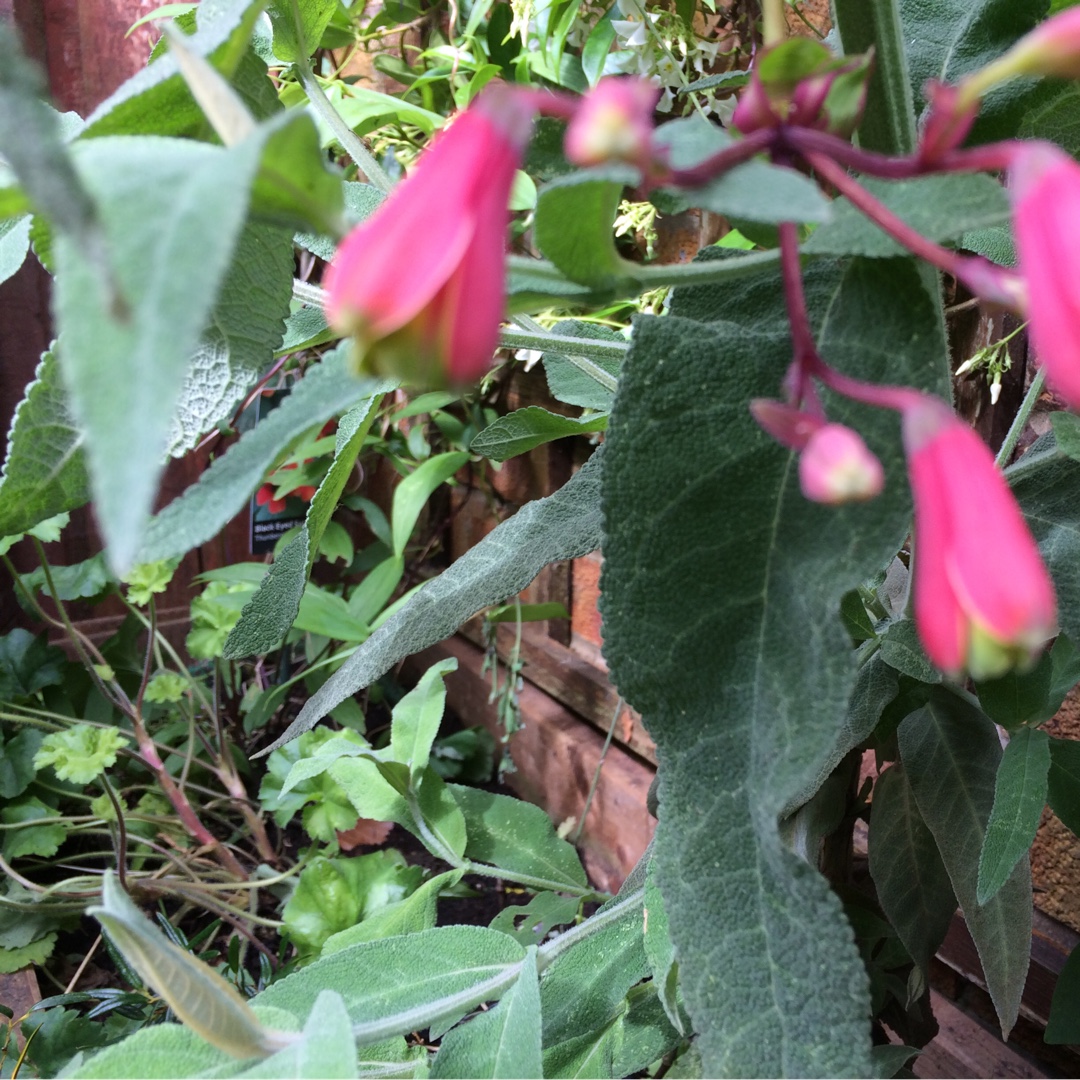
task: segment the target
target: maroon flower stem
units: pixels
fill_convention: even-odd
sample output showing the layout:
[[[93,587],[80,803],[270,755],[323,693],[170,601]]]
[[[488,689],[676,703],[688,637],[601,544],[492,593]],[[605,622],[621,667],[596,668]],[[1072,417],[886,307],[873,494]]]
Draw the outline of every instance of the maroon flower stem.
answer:
[[[1017,145],[1008,141],[989,144],[964,150],[952,151],[928,160],[919,156],[895,157],[861,149],[834,135],[806,127],[786,126],[777,130],[776,135],[786,148],[805,156],[814,153],[827,155],[830,159],[856,171],[881,178],[897,180],[908,179],[931,173],[950,172],[999,172],[1009,167]]]
[[[925,394],[905,387],[881,386],[844,375],[825,363],[817,349],[809,319],[802,279],[796,224],[782,222],[779,227],[782,278],[792,338],[794,360],[788,379],[795,404],[802,405],[808,402],[812,408],[818,404],[811,380],[815,378],[831,390],[851,399],[876,407],[902,411],[924,400]]]
[[[821,177],[829,181],[857,208],[884,231],[909,250],[932,265],[962,281],[975,294],[1011,309],[1022,312],[1025,306],[1022,280],[1015,274],[978,256],[963,256],[929,240],[895,214],[846,172],[844,168],[823,154],[807,152],[805,159]]]
[[[664,184],[671,184],[682,187],[698,187],[756,155],[772,148],[776,142],[776,129],[760,129],[738,140],[696,165],[685,169],[671,168],[663,181]]]

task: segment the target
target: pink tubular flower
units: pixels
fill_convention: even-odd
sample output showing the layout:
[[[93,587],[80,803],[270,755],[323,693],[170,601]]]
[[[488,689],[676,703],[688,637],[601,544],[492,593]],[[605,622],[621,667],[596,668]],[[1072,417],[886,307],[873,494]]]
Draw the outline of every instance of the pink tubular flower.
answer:
[[[1010,192],[1014,205],[1014,227],[1020,271],[1026,281],[1030,337],[1051,383],[1073,408],[1080,408],[1080,247],[1076,246],[1080,228],[1080,165],[1051,143],[1035,142],[1019,145],[1009,169]]]
[[[1080,78],[1080,8],[1070,8],[1048,19],[1018,41],[994,66],[1000,66],[1010,74]]]
[[[367,371],[397,377],[414,386],[473,383],[490,368],[505,307],[505,238],[510,190],[529,135],[534,108],[531,98],[499,85],[488,89],[441,133],[421,157],[416,170],[396,188],[376,213],[344,238],[326,275],[328,321],[339,331],[356,335],[358,366]]]
[[[799,468],[800,485],[803,495],[811,501],[834,505],[870,499],[880,494],[884,486],[884,471],[878,458],[869,450],[861,436],[855,431],[841,424],[826,423],[811,435],[800,457]]]
[[[1056,629],[1056,602],[1052,583],[1020,511],[988,448],[942,401],[928,397],[908,407],[903,414],[903,435],[914,502],[914,613],[919,634],[929,658],[944,671],[957,674],[966,668],[976,678],[996,677],[1029,660]]]
[[[661,90],[644,80],[632,77],[612,76],[600,80],[595,88],[583,97],[568,126],[564,142],[566,158],[574,164],[587,167],[614,161],[626,162],[639,168],[646,180],[657,166],[652,145],[653,117]]]

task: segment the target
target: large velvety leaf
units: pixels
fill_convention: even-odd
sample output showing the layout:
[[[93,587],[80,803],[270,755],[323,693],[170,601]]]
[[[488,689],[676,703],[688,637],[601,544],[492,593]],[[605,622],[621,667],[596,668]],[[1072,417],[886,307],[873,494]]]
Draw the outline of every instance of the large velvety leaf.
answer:
[[[950,880],[933,836],[922,817],[903,766],[895,763],[880,775],[874,787],[868,842],[870,871],[882,909],[915,962],[925,971],[945,936],[957,904]]]
[[[138,558],[141,563],[179,556],[215,535],[247,501],[278,453],[293,438],[359,402],[393,389],[396,384],[382,380],[359,380],[345,368],[349,342],[327,354],[294,388],[286,400],[221,456],[215,459],[199,480],[151,520]]]
[[[791,355],[779,277],[767,271],[718,291],[701,289],[673,303],[673,312],[742,320],[700,324],[676,316],[638,321],[609,426],[604,486],[605,562],[602,592],[606,652],[618,689],[641,714],[657,746],[660,768],[656,871],[680,964],[680,977],[708,1075],[865,1074],[870,1069],[867,978],[839,902],[820,875],[781,845],[776,815],[816,778],[834,745],[856,677],[855,660],[838,614],[842,594],[884,564],[908,528],[908,507],[900,489],[888,500],[838,510],[810,504],[799,493],[795,458],[763,436],[747,412],[750,398],[776,395]],[[871,379],[943,388],[945,348],[938,311],[912,263],[893,260],[811,267],[807,292],[824,355],[834,364]],[[858,427],[895,478],[902,468],[894,418],[836,404],[830,411]]]
[[[1002,184],[987,175],[944,174],[902,181],[863,180],[862,185],[898,216],[925,237],[940,242],[960,239],[966,232],[1000,225],[1009,221],[1010,209]],[[890,257],[905,254],[905,249],[847,201],[839,198],[833,205],[833,218],[817,230],[802,247],[807,253],[840,255],[851,254],[872,257]]]
[[[549,563],[586,554],[599,546],[602,533],[598,501],[602,454],[599,450],[561,490],[546,498],[529,503],[411,597],[405,605],[385,622],[306,703],[300,714],[283,735],[262,753],[267,753],[308,730],[339,703],[377,679],[400,660],[446,638],[477,612],[517,594]]]
[[[87,118],[86,136],[153,132],[160,135],[182,134],[197,130],[206,121],[182,77],[175,55],[166,53],[126,81]],[[202,0],[198,9],[198,31],[184,42],[188,49],[206,58],[228,79],[237,72],[247,51],[252,32],[265,4],[265,0]]]
[[[249,224],[240,235],[233,259],[224,277],[207,330],[190,365],[173,420],[168,450],[170,456],[181,456],[196,445],[201,436],[232,416],[244,396],[272,360],[275,348],[280,344],[292,297],[293,251],[290,232],[262,224]]]
[[[1049,739],[1045,732],[1030,728],[1022,728],[1014,734],[1005,748],[997,774],[993,807],[987,826],[978,869],[977,902],[984,905],[1007,880],[1017,862],[1027,855],[1039,825],[1047,794],[1047,776],[1051,761]]]
[[[517,981],[494,1008],[453,1029],[444,1036],[432,1068],[432,1076],[438,1078],[468,1077],[481,1078],[539,1078],[544,1075],[541,1057],[541,1008],[535,952],[534,948],[529,950]]]
[[[269,15],[274,28],[274,54],[281,59],[292,62],[315,51],[323,33],[337,7],[337,0],[299,0],[296,9],[300,17],[299,35],[294,15],[292,0],[272,0],[269,6]]]
[[[1046,14],[1049,0],[900,0],[899,7],[904,34],[913,95],[919,106],[924,102],[923,89],[929,79],[952,82],[994,60],[1019,37],[1030,30]],[[1019,79],[996,88],[984,100],[971,137],[981,142],[1014,135],[1024,114],[1038,102],[1052,95],[1056,89]]]
[[[181,390],[189,359],[194,353],[247,213],[249,190],[262,148],[254,138],[229,151],[193,141],[135,137],[126,139],[97,139],[80,144],[76,162],[83,180],[97,200],[123,310],[96,265],[68,235],[58,234],[53,245],[57,266],[55,308],[63,346],[60,357],[75,414],[84,430],[97,516],[114,569],[123,570],[133,561],[151,505],[166,448],[169,422]]]
[[[1020,131],[1021,138],[1029,139],[1045,139],[1055,142],[1075,157],[1080,154],[1080,88],[1071,82],[1060,86],[1054,96],[1040,102],[1025,115]]]
[[[1080,835],[1080,741],[1050,738],[1051,762],[1048,777],[1048,801],[1053,811],[1075,835]]]
[[[974,707],[945,691],[934,691],[928,704],[905,719],[898,729],[901,756],[921,814],[933,834],[981,960],[988,986],[1005,1038],[1015,1022],[1030,958],[1032,903],[1030,867],[1026,859],[1020,861],[999,891],[986,904],[980,905],[976,895],[980,855],[994,799],[995,780],[1002,752],[994,725]]]
[[[1045,1042],[1053,1044],[1075,1044],[1080,1041],[1080,950],[1075,946],[1058,977],[1051,1006],[1051,1011],[1045,1034]]]
[[[47,518],[82,505],[89,499],[88,481],[81,451],[82,437],[70,412],[55,353],[46,352],[15,412],[0,480],[0,537],[25,532]]]
[[[527,951],[509,936],[483,927],[455,926],[438,928],[406,936],[367,942],[336,952],[275,983],[258,995],[254,1004],[276,1006],[299,1016],[307,1016],[321,991],[334,990],[341,994],[353,1023],[357,1042],[362,1045],[420,1029],[499,997],[517,981]]]

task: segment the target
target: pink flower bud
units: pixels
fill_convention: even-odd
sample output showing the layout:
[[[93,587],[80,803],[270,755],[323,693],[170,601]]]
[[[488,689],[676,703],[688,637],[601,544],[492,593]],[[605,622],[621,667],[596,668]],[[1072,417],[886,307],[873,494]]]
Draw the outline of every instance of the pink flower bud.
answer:
[[[653,117],[660,94],[660,89],[639,78],[614,76],[601,79],[593,91],[584,96],[568,126],[564,142],[566,158],[574,164],[587,167],[614,161],[624,162],[638,167],[647,179],[656,164],[652,145]]]
[[[884,486],[884,472],[881,464],[857,432],[841,424],[827,423],[820,427],[810,437],[800,457],[799,474],[802,493],[808,500],[833,505],[837,505],[855,501],[864,501],[880,494]]]
[[[751,414],[762,429],[783,446],[801,452],[806,446],[812,435],[825,425],[826,421],[821,417],[780,401],[762,398],[752,400],[749,405]]]
[[[505,238],[510,190],[529,135],[534,103],[503,85],[490,88],[448,126],[422,155],[414,172],[399,185],[374,215],[351,232],[341,244],[325,277],[327,319],[338,331],[356,335],[358,367],[369,372],[397,377],[416,387],[477,381],[491,365],[505,306]]]
[[[1009,170],[1010,192],[1014,205],[1014,228],[1020,271],[1026,283],[1030,338],[1053,386],[1073,408],[1080,408],[1080,247],[1076,244],[1080,228],[1080,165],[1051,143],[1037,142],[1019,145]]]
[[[978,114],[979,100],[977,95],[969,99],[955,86],[930,79],[922,89],[929,105],[920,126],[919,145],[916,152],[922,162],[931,163],[961,145],[968,134]]]
[[[940,400],[928,396],[903,412],[903,434],[914,505],[914,616],[927,655],[937,666],[954,675],[966,669],[976,678],[994,677],[1031,660],[1041,645],[1056,632],[1056,602],[1052,583],[1014,497],[983,441]]]

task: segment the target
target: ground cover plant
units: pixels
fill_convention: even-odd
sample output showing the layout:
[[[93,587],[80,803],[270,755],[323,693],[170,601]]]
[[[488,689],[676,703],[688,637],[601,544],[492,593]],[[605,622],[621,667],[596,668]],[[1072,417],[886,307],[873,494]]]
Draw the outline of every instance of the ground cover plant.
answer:
[[[1047,384],[1069,408],[1080,406],[1076,237],[1080,213],[1075,77],[1080,76],[1080,9],[1035,0],[837,0],[830,39],[788,35],[784,4],[669,7],[481,4],[440,19],[407,3],[371,18],[336,0],[205,0],[177,8],[151,63],[86,118],[56,115],[10,32],[0,27],[0,274],[15,272],[30,246],[54,276],[56,336],[12,424],[0,489],[0,542],[22,604],[69,641],[75,661],[26,630],[0,640],[3,964],[44,963],[71,921],[88,908],[125,985],[58,995],[24,1020],[3,1067],[70,1076],[359,1076],[900,1075],[933,1033],[926,970],[958,906],[971,931],[1003,1032],[1016,1023],[1031,947],[1029,848],[1045,804],[1080,829],[1080,754],[1043,728],[1080,676],[1080,437],[1071,411],[1014,461],[1019,434]],[[438,742],[449,665],[436,665],[406,694],[383,679],[396,664],[520,593],[546,564],[602,549],[605,655],[619,693],[640,713],[657,746],[656,840],[615,897],[594,891],[573,848],[535,806],[469,783],[492,753],[476,733]],[[500,461],[569,434],[593,437],[593,455],[559,492],[525,506],[435,578],[413,580],[426,508],[471,460]],[[946,290],[1025,319],[1039,368],[997,458],[951,410]],[[218,532],[252,497],[300,515],[271,562],[215,570],[193,605],[188,664],[157,626],[154,601],[180,558]],[[281,376],[291,392],[169,505],[153,513],[162,468]],[[735,228],[691,263],[659,265],[615,238],[690,207],[720,215]],[[530,407],[495,418],[484,395],[522,351],[540,352],[551,394],[581,417]],[[440,904],[478,878],[509,881],[532,897],[483,926],[437,924]],[[376,62],[405,88],[392,96],[349,81],[344,55],[425,25],[427,40]],[[90,503],[104,542],[103,556],[74,567],[52,566],[47,548],[71,510]],[[100,648],[73,626],[65,604],[105,594],[122,596],[129,621]],[[1047,1039],[1078,1042],[1077,959],[1060,979]],[[380,459],[402,475],[383,509],[356,489],[357,466]],[[348,855],[354,829],[392,823],[412,847]],[[7,553],[18,542],[39,552],[40,569],[19,575]],[[868,873],[851,856],[856,821],[869,823]],[[865,750],[876,751],[877,779],[858,782]],[[342,507],[367,521],[359,552]]]

